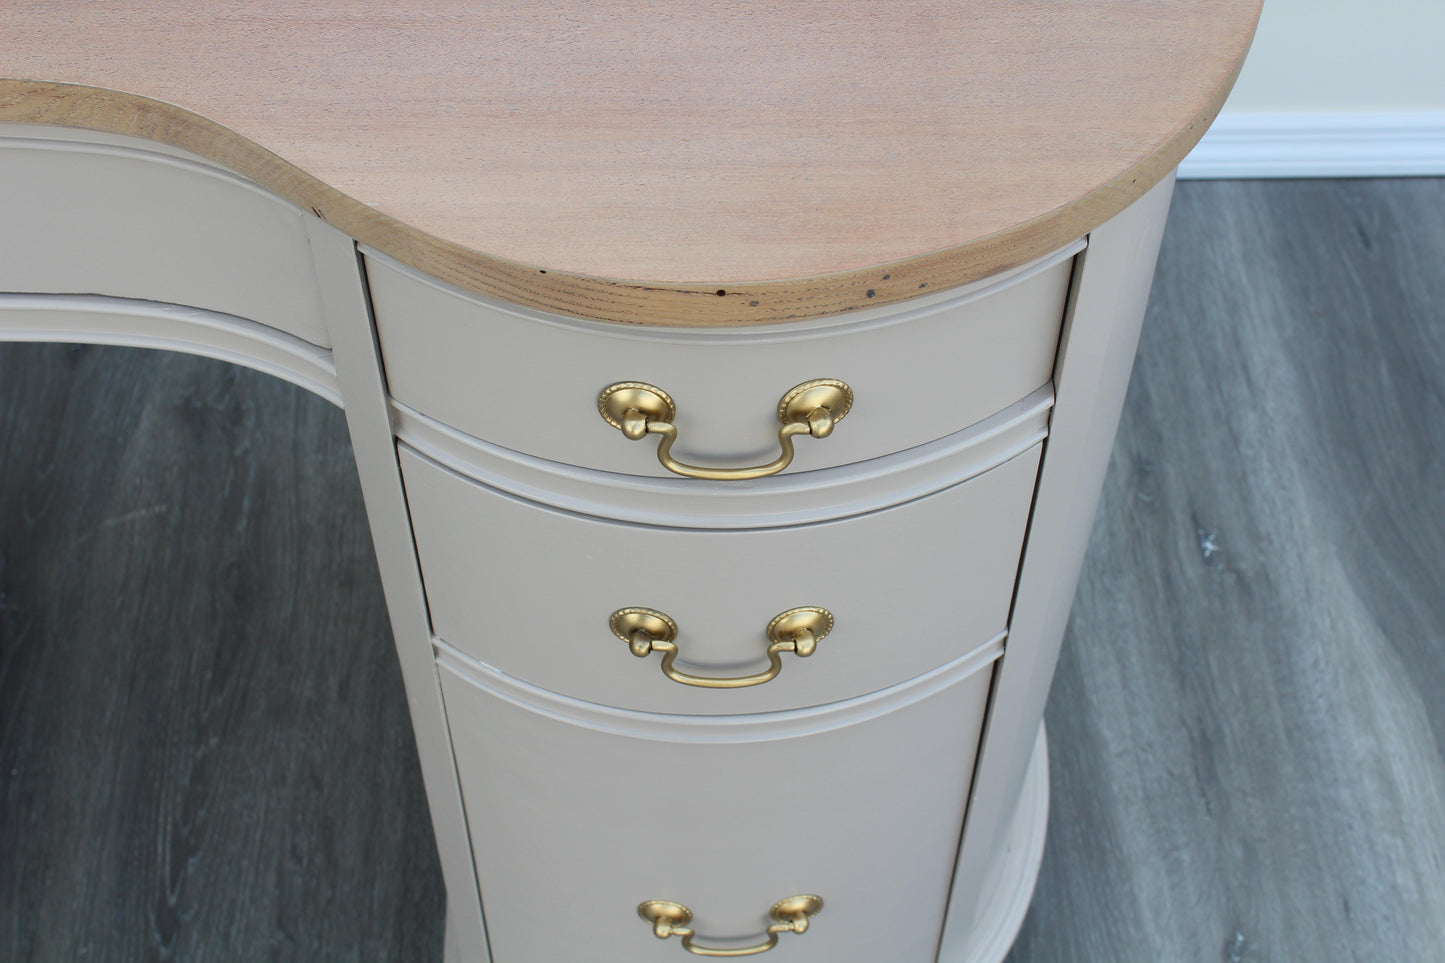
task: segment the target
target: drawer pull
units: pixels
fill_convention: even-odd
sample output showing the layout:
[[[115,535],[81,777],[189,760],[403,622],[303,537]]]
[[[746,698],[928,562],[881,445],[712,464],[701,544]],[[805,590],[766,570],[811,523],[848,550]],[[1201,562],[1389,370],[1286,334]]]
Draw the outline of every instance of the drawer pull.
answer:
[[[638,915],[652,925],[655,935],[662,940],[674,935],[681,936],[683,948],[694,954],[711,957],[741,957],[763,953],[773,948],[778,942],[779,934],[786,932],[805,933],[809,926],[811,918],[821,910],[823,902],[820,897],[813,895],[797,895],[779,901],[771,907],[769,915],[775,922],[767,928],[765,943],[736,948],[700,947],[694,941],[695,933],[687,924],[691,922],[693,914],[687,907],[674,902],[663,900],[651,900],[638,905]]]
[[[601,417],[631,440],[640,440],[650,433],[662,436],[657,449],[658,460],[668,470],[683,476],[713,480],[745,480],[773,475],[786,469],[794,457],[793,435],[808,434],[818,439],[826,438],[850,410],[853,400],[852,390],[845,382],[831,379],[818,379],[799,384],[784,395],[778,406],[780,455],[767,465],[744,468],[718,469],[688,465],[674,459],[670,453],[677,436],[675,403],[665,391],[649,384],[628,382],[611,385],[597,398]]]
[[[775,617],[767,626],[769,669],[747,676],[723,678],[690,675],[673,667],[679,651],[674,641],[678,631],[677,624],[666,614],[649,608],[633,607],[618,610],[611,615],[609,625],[614,634],[628,644],[635,657],[644,658],[654,652],[662,652],[661,670],[669,678],[678,683],[707,688],[741,688],[765,683],[776,677],[782,669],[781,652],[791,652],[800,657],[810,656],[815,651],[817,643],[831,631],[835,620],[828,610],[817,607],[801,607],[788,610]]]

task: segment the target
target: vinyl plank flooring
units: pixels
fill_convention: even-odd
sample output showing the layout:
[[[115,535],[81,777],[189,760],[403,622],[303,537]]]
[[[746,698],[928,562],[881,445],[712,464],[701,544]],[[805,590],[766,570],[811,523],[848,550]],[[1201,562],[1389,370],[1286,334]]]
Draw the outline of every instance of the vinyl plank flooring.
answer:
[[[1121,960],[1436,960],[1445,958],[1445,727],[1445,271],[1445,181],[1185,182],[1178,189],[1113,462],[1049,706],[1053,804],[1044,868],[1029,917],[1011,956],[1013,962]]]
[[[119,348],[17,345],[0,348],[0,958],[9,961],[147,960],[438,960],[444,897],[405,703],[343,418],[332,406],[271,378],[209,360]]]

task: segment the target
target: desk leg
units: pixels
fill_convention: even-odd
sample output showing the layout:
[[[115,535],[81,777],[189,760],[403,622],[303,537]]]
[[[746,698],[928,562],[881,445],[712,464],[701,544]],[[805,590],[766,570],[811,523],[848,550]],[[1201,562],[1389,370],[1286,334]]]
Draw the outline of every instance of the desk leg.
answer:
[[[944,947],[955,941],[964,943],[986,893],[983,886],[1019,800],[1028,764],[1028,737],[1038,731],[1088,541],[1127,387],[1175,180],[1172,173],[1123,212],[1094,231],[1077,264],[1055,372],[1056,403],[1044,452],[1005,650],[997,670],[944,933]]]
[[[1025,779],[1010,826],[1003,836],[980,888],[985,895],[963,940],[945,941],[940,949],[939,963],[999,963],[1006,958],[1027,914],[1041,865],[1045,845],[1049,805],[1048,753],[1045,729],[1040,725],[1028,763]]]
[[[450,963],[486,963],[490,960],[466,821],[432,649],[430,627],[397,460],[380,360],[359,258],[352,239],[318,220],[310,223],[313,256],[321,286],[336,370],[403,677],[447,893],[445,959]]]

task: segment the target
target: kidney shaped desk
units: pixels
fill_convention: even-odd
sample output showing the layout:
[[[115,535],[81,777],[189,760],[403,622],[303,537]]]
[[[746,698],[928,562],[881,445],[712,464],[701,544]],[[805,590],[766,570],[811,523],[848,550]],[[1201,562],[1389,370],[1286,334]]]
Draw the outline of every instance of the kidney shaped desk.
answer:
[[[8,10],[0,55],[0,338],[123,343],[194,352],[269,371],[344,406],[391,615],[448,893],[447,956],[455,961],[644,961],[772,953],[777,960],[959,963],[1002,959],[1027,906],[1042,850],[1048,797],[1042,712],[1126,384],[1177,162],[1202,134],[1234,80],[1258,13],[1258,0],[711,4],[641,2],[230,4],[19,4]]]

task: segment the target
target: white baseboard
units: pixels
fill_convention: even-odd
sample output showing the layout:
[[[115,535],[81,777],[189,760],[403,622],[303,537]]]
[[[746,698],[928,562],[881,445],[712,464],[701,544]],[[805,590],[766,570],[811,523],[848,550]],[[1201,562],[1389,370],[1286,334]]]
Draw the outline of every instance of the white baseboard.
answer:
[[[1445,111],[1381,112],[1299,112],[1223,114],[1179,167],[1179,178],[1271,178],[1445,176]]]

